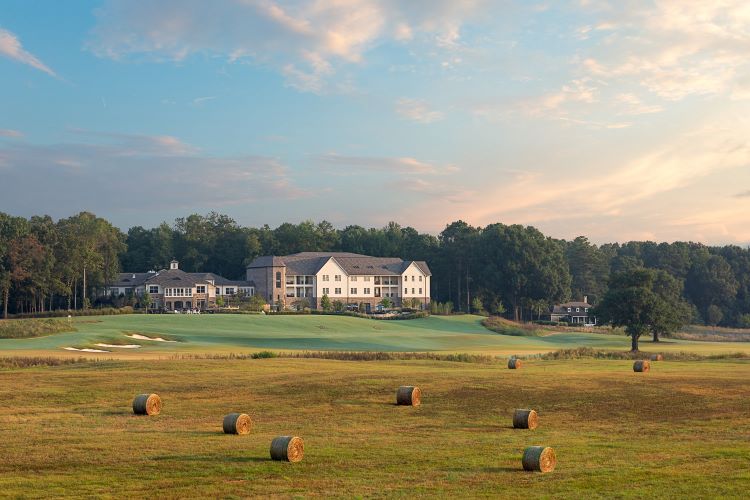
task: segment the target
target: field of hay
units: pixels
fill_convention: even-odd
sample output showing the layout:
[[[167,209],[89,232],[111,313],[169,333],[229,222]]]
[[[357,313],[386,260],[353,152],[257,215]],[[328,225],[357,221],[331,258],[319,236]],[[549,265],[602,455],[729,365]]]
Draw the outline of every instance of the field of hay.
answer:
[[[612,350],[628,350],[631,344],[626,336],[568,331],[535,336],[518,336],[499,334],[481,326],[482,316],[431,317],[405,321],[380,321],[348,317],[310,315],[300,316],[224,315],[122,315],[80,318],[72,318],[71,323],[75,331],[62,332],[34,338],[0,338],[0,354],[47,355],[93,356],[128,359],[163,357],[185,353],[245,353],[262,350],[305,350],[476,353],[505,356],[533,354],[566,348],[589,347]],[[655,345],[644,337],[641,350],[671,352],[685,351],[704,354],[750,353],[750,342],[701,342],[667,339]],[[19,329],[30,320],[10,320],[6,329],[10,335],[23,336],[13,332],[13,324]],[[92,349],[105,353],[90,353]],[[149,339],[169,340],[164,342]]]
[[[430,496],[629,497],[742,497],[750,486],[750,363],[745,361],[656,362],[650,373],[634,374],[631,361],[607,360],[527,361],[520,370],[508,370],[504,364],[459,363],[440,361],[345,361],[279,358],[238,360],[108,360],[45,366],[0,368],[0,443],[0,489],[6,497],[73,495],[77,496],[242,497],[256,495],[284,497]],[[274,436],[300,435],[305,441],[305,459],[295,464],[270,461],[268,448]],[[521,453],[529,445],[553,446],[558,462],[556,470],[545,475],[521,470]],[[164,403],[161,415],[152,418],[132,415],[132,397],[147,392],[159,393]],[[246,412],[254,419],[253,431],[244,436],[222,434],[222,417],[229,412]],[[514,408],[536,408],[540,426],[534,431],[512,429]],[[422,391],[421,407],[395,406],[395,390],[400,385],[418,385]]]

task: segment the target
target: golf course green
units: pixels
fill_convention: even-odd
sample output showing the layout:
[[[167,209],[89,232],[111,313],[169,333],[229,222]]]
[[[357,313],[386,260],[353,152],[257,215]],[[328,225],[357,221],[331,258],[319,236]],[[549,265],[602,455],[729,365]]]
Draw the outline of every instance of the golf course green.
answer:
[[[458,352],[500,355],[542,353],[565,348],[586,347],[623,351],[629,348],[629,339],[621,334],[608,334],[572,332],[552,332],[544,336],[527,337],[503,335],[487,330],[481,323],[482,317],[469,315],[455,316],[435,316],[412,320],[390,321],[326,315],[132,315],[60,319],[69,322],[75,330],[35,338],[0,339],[0,351],[10,355],[27,354],[61,354],[137,358],[159,357],[175,353],[237,353],[263,349],[280,351],[299,350],[377,351],[400,352]],[[681,351],[712,354],[750,351],[750,344],[739,342],[702,342],[666,339],[657,344],[644,337],[640,348],[645,351],[674,352]]]

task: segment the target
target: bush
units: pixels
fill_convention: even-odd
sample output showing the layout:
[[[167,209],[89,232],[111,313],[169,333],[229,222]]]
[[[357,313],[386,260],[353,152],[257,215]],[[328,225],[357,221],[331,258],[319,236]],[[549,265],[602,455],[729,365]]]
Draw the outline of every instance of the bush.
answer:
[[[261,351],[259,352],[253,353],[251,356],[252,359],[258,359],[275,358],[279,356],[278,354],[271,351]]]
[[[71,316],[93,316],[108,315],[131,314],[135,312],[133,307],[128,306],[120,308],[106,308],[82,310],[61,310],[49,311],[41,313],[22,313],[9,315],[9,318],[16,319],[39,318],[61,318]]]
[[[499,334],[515,336],[539,336],[543,333],[542,330],[535,328],[533,325],[516,323],[498,316],[492,316],[482,320],[482,325],[486,328]]]

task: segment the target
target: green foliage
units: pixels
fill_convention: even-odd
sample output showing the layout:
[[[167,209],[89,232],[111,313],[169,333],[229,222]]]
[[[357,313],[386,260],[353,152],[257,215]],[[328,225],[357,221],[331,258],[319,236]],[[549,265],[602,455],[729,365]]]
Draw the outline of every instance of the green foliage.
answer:
[[[383,308],[387,309],[391,309],[394,305],[394,304],[392,299],[388,297],[384,297],[379,303]]]
[[[223,296],[217,296],[216,299],[216,306],[220,308],[225,306],[225,300]]]
[[[526,324],[516,323],[506,319],[496,316],[491,316],[482,320],[482,325],[488,329],[500,334],[513,336],[534,337],[542,335],[544,332],[532,324]]]
[[[249,298],[248,304],[249,310],[257,312],[262,311],[267,303],[263,297],[259,294],[255,294]]]
[[[638,341],[641,335],[648,332],[654,332],[654,340],[658,340],[658,334],[667,334],[678,329],[686,320],[684,310],[673,278],[666,273],[641,268],[615,274],[612,279],[608,291],[594,312],[599,316],[601,321],[625,328],[626,334],[632,338],[632,351],[638,351]]]
[[[252,360],[253,359],[260,359],[275,358],[279,356],[277,353],[270,351],[259,351],[261,352],[256,352],[251,355]]]
[[[712,326],[715,326],[722,322],[723,316],[723,312],[716,304],[712,304],[708,306],[706,313],[706,323]]]
[[[342,312],[346,310],[346,306],[343,302],[339,300],[335,300],[332,305],[335,312]]]
[[[327,294],[324,294],[320,302],[321,309],[324,311],[331,311],[333,307],[333,306],[332,302]]]

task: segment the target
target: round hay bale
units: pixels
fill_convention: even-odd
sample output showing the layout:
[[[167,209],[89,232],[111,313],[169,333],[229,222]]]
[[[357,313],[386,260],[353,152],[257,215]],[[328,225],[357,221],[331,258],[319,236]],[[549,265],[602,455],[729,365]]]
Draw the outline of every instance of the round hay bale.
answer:
[[[513,417],[513,427],[519,429],[528,429],[532,430],[537,428],[538,424],[538,415],[536,411],[532,409],[515,409]]]
[[[638,360],[634,362],[633,368],[634,372],[648,372],[650,369],[650,364],[649,360]]]
[[[663,359],[664,359],[662,354],[654,354],[650,356],[650,361],[663,361]]]
[[[544,473],[553,471],[556,466],[556,458],[554,450],[550,447],[538,446],[533,446],[525,449],[522,459],[523,470],[540,472]]]
[[[298,462],[302,460],[304,453],[304,444],[302,438],[294,436],[281,436],[273,439],[270,449],[270,455],[273,460],[293,462]]]
[[[160,414],[162,406],[161,398],[156,394],[141,394],[136,396],[133,402],[133,412],[137,415],[147,415],[151,416]]]
[[[396,396],[397,405],[417,406],[421,404],[421,391],[419,387],[411,386],[402,386],[398,388]]]
[[[520,360],[516,358],[511,358],[508,362],[508,368],[511,369],[517,369],[521,368],[522,364],[521,360]]]
[[[249,415],[242,413],[230,413],[223,418],[223,431],[227,434],[235,434],[242,435],[250,433],[253,424]]]

